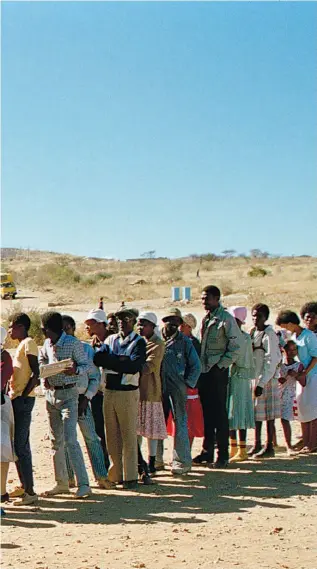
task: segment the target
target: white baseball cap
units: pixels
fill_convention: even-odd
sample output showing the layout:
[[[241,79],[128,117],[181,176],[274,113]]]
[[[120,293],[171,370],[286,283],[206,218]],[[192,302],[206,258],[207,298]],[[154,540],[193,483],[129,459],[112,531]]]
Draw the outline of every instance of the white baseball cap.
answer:
[[[157,317],[155,313],[151,312],[141,312],[138,317],[138,320],[146,320],[150,322],[156,326],[157,324]]]
[[[106,314],[104,310],[100,309],[92,309],[88,314],[85,320],[86,323],[89,320],[94,320],[99,323],[103,322],[103,323],[107,324],[108,323]]]

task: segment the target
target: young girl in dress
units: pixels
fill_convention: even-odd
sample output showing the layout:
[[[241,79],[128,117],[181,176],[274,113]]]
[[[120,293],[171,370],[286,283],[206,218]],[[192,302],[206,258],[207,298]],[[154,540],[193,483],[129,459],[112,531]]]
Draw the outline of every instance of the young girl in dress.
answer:
[[[304,367],[302,363],[294,359],[297,357],[297,347],[294,341],[290,340],[284,345],[283,352],[284,360],[280,368],[279,387],[281,402],[281,421],[288,454],[290,456],[296,454],[291,443],[291,430],[290,421],[295,420],[294,413],[296,393],[297,376],[303,371]]]
[[[254,377],[254,371],[253,354],[251,338],[249,334],[241,330],[242,325],[244,324],[247,316],[247,307],[239,306],[229,308],[228,311],[235,319],[242,333],[243,341],[238,358],[235,363],[231,366],[228,389],[228,413],[229,425],[230,447],[230,462],[243,461],[248,459],[246,448],[247,429],[255,428],[251,381]],[[237,445],[237,431],[239,431],[239,448]]]
[[[281,355],[278,338],[272,327],[266,323],[269,317],[269,309],[267,305],[263,304],[257,304],[252,309],[252,316],[254,327],[251,333],[255,370],[255,375],[253,383],[255,426],[255,444],[247,454],[256,458],[267,458],[274,457],[274,449],[273,445],[274,431],[274,420],[281,417],[279,390],[278,386],[279,366],[281,359]],[[261,439],[262,423],[266,421],[267,433],[266,445],[262,448]]]
[[[299,318],[296,313],[287,310],[279,313],[276,324],[292,333],[292,339],[296,343],[298,352],[298,357],[304,367],[303,373],[297,375],[296,393],[296,397],[298,408],[298,417],[301,423],[304,447],[300,452],[305,453],[313,452],[317,450],[317,335],[312,331],[301,327]]]
[[[188,432],[190,447],[191,449],[195,437],[203,437],[204,435],[203,414],[200,400],[197,388],[193,388],[187,387],[187,400],[186,404]],[[194,315],[190,313],[186,314],[182,315],[183,321],[179,328],[180,331],[192,341],[198,355],[199,357],[201,348],[199,340],[192,334],[197,325],[197,321]],[[168,435],[173,436],[175,435],[175,427],[171,412],[169,414],[167,425],[167,431]]]

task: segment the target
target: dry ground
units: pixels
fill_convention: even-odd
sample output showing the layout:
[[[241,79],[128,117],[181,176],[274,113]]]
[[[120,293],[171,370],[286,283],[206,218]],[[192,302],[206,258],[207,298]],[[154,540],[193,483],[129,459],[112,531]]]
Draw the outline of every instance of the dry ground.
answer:
[[[201,467],[194,468],[189,476],[173,478],[168,470],[157,477],[157,485],[152,487],[141,486],[137,492],[119,490],[106,492],[95,488],[92,498],[78,501],[69,496],[41,500],[38,507],[19,509],[12,506],[6,507],[7,517],[2,519],[2,566],[6,569],[121,569],[127,568],[164,569],[191,569],[219,567],[221,569],[317,569],[316,516],[317,456],[288,458],[282,449],[274,459],[263,462],[248,461],[237,467],[216,471]],[[34,413],[32,440],[36,489],[40,492],[53,485],[52,466],[48,440],[46,440],[47,424],[43,398],[38,398]],[[9,472],[10,488],[17,482],[13,464]],[[166,459],[171,459],[171,438],[166,445]],[[196,439],[194,452],[199,450],[201,441]],[[278,428],[279,440],[282,444],[282,434]]]
[[[104,296],[106,306],[113,303],[117,305],[121,301],[133,302],[138,301],[159,309],[171,301],[171,286],[191,286],[194,305],[198,302],[202,287],[208,284],[216,284],[221,288],[227,302],[233,304],[243,304],[250,306],[257,301],[264,301],[276,312],[282,307],[289,307],[298,310],[305,301],[313,299],[316,295],[317,283],[317,259],[303,257],[267,259],[238,258],[213,260],[188,258],[173,260],[165,259],[126,261],[128,262],[98,260],[72,256],[32,252],[28,255],[22,251],[20,256],[4,259],[2,271],[7,270],[14,274],[17,284],[19,297],[32,296],[31,291],[41,295],[46,301],[77,308],[87,305],[95,304],[100,296]],[[247,275],[253,267],[262,268],[268,273],[263,277],[254,277]],[[196,277],[198,269],[200,277]]]
[[[2,564],[5,569],[109,569],[139,568],[152,569],[192,569],[218,567],[222,569],[282,569],[317,569],[316,514],[317,456],[290,459],[281,451],[274,459],[262,463],[250,461],[223,471],[194,468],[189,477],[173,478],[168,471],[159,475],[156,487],[140,487],[138,492],[95,490],[90,500],[77,501],[70,497],[42,500],[37,508],[20,510],[11,506],[7,507],[7,517],[2,520]],[[282,307],[299,309],[304,302],[316,298],[317,260],[304,258],[260,260],[242,259],[203,261],[201,266],[198,260],[110,262],[46,254],[33,254],[5,262],[6,268],[15,274],[19,293],[17,301],[2,302],[2,311],[35,308],[43,312],[53,303],[58,310],[72,314],[80,325],[89,309],[96,306],[99,296],[104,295],[106,310],[116,308],[121,300],[155,310],[160,317],[170,302],[171,286],[192,285],[193,301],[185,308],[202,317],[199,299],[201,288],[210,283],[220,286],[224,292],[226,305],[244,304],[250,308],[255,301],[266,301],[272,309],[272,322],[277,311]],[[39,398],[34,413],[32,436],[36,489],[41,492],[53,484],[53,479],[49,443],[46,439],[47,425],[43,398]],[[247,273],[253,265],[259,265],[268,271],[268,275],[261,278],[249,277]],[[171,443],[169,439],[166,456],[171,457]],[[196,440],[193,452],[200,450],[200,441]],[[13,466],[9,478],[17,482]],[[79,282],[73,282],[74,272],[80,275]],[[106,272],[106,279],[95,276]],[[199,267],[200,279],[195,277]],[[142,279],[144,284],[134,284]],[[52,263],[57,269],[52,272]]]

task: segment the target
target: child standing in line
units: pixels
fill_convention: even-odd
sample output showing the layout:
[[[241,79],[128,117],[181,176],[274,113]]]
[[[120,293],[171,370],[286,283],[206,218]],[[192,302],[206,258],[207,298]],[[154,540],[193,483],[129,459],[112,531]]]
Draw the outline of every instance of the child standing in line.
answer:
[[[235,319],[242,333],[243,341],[238,358],[235,363],[231,366],[228,389],[228,412],[229,426],[230,448],[230,462],[242,461],[247,460],[246,441],[247,429],[255,428],[251,380],[253,379],[255,370],[254,368],[252,344],[251,338],[249,334],[241,330],[242,325],[244,324],[247,316],[247,311],[246,307],[240,306],[228,308],[228,311]],[[237,445],[237,431],[239,431],[239,449]]]
[[[315,452],[317,449],[317,337],[312,330],[305,329],[300,325],[300,321],[297,314],[289,310],[286,310],[279,313],[276,322],[277,325],[287,330],[293,334],[292,338],[297,346],[299,360],[303,363],[304,369],[297,377],[296,392],[296,396],[298,407],[298,417],[301,423],[304,446],[300,452],[305,453]]]
[[[297,353],[297,347],[294,341],[290,340],[285,345],[283,349],[284,360],[280,368],[279,389],[281,400],[281,421],[288,454],[290,456],[296,454],[292,447],[291,440],[291,430],[290,421],[294,421],[294,406],[296,395],[296,382],[297,375],[303,371],[304,367],[302,363],[295,360]]]
[[[255,443],[248,453],[248,456],[252,456],[257,459],[274,457],[274,449],[273,445],[274,431],[274,420],[281,417],[279,390],[278,386],[279,368],[281,360],[281,355],[278,338],[271,325],[266,324],[270,313],[268,306],[264,304],[256,304],[252,309],[252,316],[254,327],[251,333],[255,370],[255,376],[253,384],[254,392],[255,436]],[[266,445],[262,448],[261,439],[262,423],[266,421],[267,433]]]

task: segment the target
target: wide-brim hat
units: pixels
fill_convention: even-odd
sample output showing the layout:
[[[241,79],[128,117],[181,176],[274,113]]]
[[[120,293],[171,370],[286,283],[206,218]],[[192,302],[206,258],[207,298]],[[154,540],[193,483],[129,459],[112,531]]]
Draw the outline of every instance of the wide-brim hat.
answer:
[[[197,320],[195,316],[191,313],[187,313],[183,315],[183,322],[189,326],[193,331],[196,327],[197,325]]]
[[[129,308],[125,306],[123,307],[122,307],[116,312],[115,313],[116,318],[117,318],[120,320],[127,318],[133,319],[131,318],[137,319],[139,314],[139,313],[138,309],[134,308]]]
[[[183,323],[183,320],[181,312],[178,308],[174,307],[171,307],[171,308],[167,310],[165,314],[162,318],[163,323],[164,322],[168,321],[171,317],[178,317]]]

